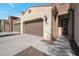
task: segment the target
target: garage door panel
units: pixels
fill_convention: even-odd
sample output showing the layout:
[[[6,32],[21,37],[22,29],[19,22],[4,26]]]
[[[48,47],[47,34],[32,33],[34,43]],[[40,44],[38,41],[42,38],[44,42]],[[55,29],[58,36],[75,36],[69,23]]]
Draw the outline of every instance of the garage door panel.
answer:
[[[36,35],[43,36],[43,22],[32,22],[34,23],[30,22],[32,23],[26,23],[25,26],[25,33],[33,34]]]
[[[14,31],[19,32],[20,32],[20,24],[15,24],[14,27]]]

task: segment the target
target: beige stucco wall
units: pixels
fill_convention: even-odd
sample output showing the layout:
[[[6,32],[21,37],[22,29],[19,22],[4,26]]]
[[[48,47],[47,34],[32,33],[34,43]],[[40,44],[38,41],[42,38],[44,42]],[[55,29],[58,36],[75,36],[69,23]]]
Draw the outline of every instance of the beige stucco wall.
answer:
[[[70,3],[63,3],[65,4],[61,3],[62,4],[57,3],[55,4],[57,8],[59,13],[58,14],[58,15],[62,15],[68,13],[68,10],[70,6]]]
[[[10,25],[9,24],[5,24],[5,32],[9,32],[10,30]]]
[[[38,18],[42,18],[43,20],[43,39],[48,40],[50,40],[53,36],[57,36],[58,34],[58,15],[68,14],[66,13],[68,13],[69,5],[70,4],[55,4],[58,11],[58,13],[56,19],[56,23],[54,17],[55,16],[53,11],[52,13],[53,10],[51,10],[55,7],[53,6],[47,6],[33,7],[29,8],[24,14],[25,15],[20,15],[21,19],[21,33],[23,33],[24,29],[23,28],[23,24],[22,23],[26,21],[34,20]],[[47,22],[45,22],[44,18],[45,14],[47,17]],[[28,11],[31,10],[31,11],[29,14]]]
[[[0,29],[3,33],[4,29],[4,25],[3,20],[0,20]]]
[[[75,25],[74,23],[75,27],[74,31],[75,29],[75,31],[74,35],[75,33],[75,38],[74,38],[79,48],[79,4],[76,4],[76,7],[74,8],[75,12]]]
[[[24,26],[24,22],[34,20],[38,19],[37,20],[39,19],[37,18],[42,18],[43,20],[43,39],[48,40],[49,40],[54,36],[56,36],[57,38],[58,34],[58,16],[60,15],[67,14],[68,13],[69,5],[70,4],[53,4],[56,5],[56,6],[58,13],[56,17],[56,22],[54,18],[55,14],[51,11],[53,11],[52,8],[53,10],[54,6],[49,5],[51,6],[47,6],[33,7],[29,8],[23,15],[21,14],[20,16],[21,20],[20,23],[21,23],[20,30],[22,31],[19,31],[23,34],[25,32],[24,28],[25,30]],[[44,16],[46,15],[47,17],[47,23],[44,19]],[[30,13],[27,11],[31,10],[31,12]]]
[[[52,21],[51,23],[52,17],[52,11],[51,13],[52,6],[46,6],[48,7],[44,6],[46,7],[32,7],[30,8],[26,11],[26,13],[22,16],[21,17],[21,22],[33,20],[37,18],[42,18],[43,20],[43,39],[49,40],[50,38],[51,40],[51,36],[52,32],[51,34],[52,28],[51,29],[52,24],[51,26]],[[43,19],[46,14],[48,21],[47,19],[47,24],[44,19]],[[31,13],[28,13],[28,10],[30,9],[31,11]],[[22,29],[22,28],[21,27],[21,29]]]

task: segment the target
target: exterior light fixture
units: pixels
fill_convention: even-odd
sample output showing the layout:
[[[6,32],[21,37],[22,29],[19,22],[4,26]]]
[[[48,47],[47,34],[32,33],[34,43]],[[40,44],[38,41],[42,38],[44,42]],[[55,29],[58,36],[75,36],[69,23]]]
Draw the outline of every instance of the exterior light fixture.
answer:
[[[47,16],[45,14],[44,19],[47,23]]]

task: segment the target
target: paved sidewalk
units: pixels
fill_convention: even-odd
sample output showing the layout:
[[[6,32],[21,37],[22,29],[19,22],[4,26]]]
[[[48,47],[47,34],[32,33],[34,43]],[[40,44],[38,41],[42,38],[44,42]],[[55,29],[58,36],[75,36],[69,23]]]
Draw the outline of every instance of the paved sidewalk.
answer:
[[[28,34],[24,34],[22,35],[16,35],[12,36],[2,37],[0,39],[0,55],[5,56],[3,55],[7,56],[11,56],[16,55],[16,54],[21,52],[25,49],[26,49],[31,46],[38,50],[47,54],[47,55],[54,56],[71,56],[75,55],[71,49],[70,44],[69,46],[69,41],[64,38],[57,38],[59,39],[52,44],[51,45],[42,41],[42,37],[38,36],[36,36]]]

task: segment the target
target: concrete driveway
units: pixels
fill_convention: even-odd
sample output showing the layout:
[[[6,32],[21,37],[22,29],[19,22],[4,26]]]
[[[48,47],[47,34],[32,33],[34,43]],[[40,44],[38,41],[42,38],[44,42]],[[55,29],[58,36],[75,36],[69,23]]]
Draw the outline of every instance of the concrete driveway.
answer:
[[[53,41],[53,45],[52,43],[51,45],[42,41],[41,42],[42,38],[41,36],[37,36],[29,34],[23,34],[21,35],[17,35],[2,37],[0,37],[0,56],[12,56],[17,54],[18,53],[31,46],[35,48],[40,51],[52,56],[60,56],[58,55],[63,56],[71,56],[75,55],[71,49],[71,48],[68,41],[66,39],[62,38],[58,38],[58,40],[54,42]]]
[[[0,56],[3,55],[9,56],[12,55],[10,56],[14,55],[23,50],[26,48],[27,48],[32,45],[37,43],[36,42],[38,43],[42,38],[43,37],[31,35],[27,34],[24,34],[22,35],[16,35],[3,37],[0,37]]]

